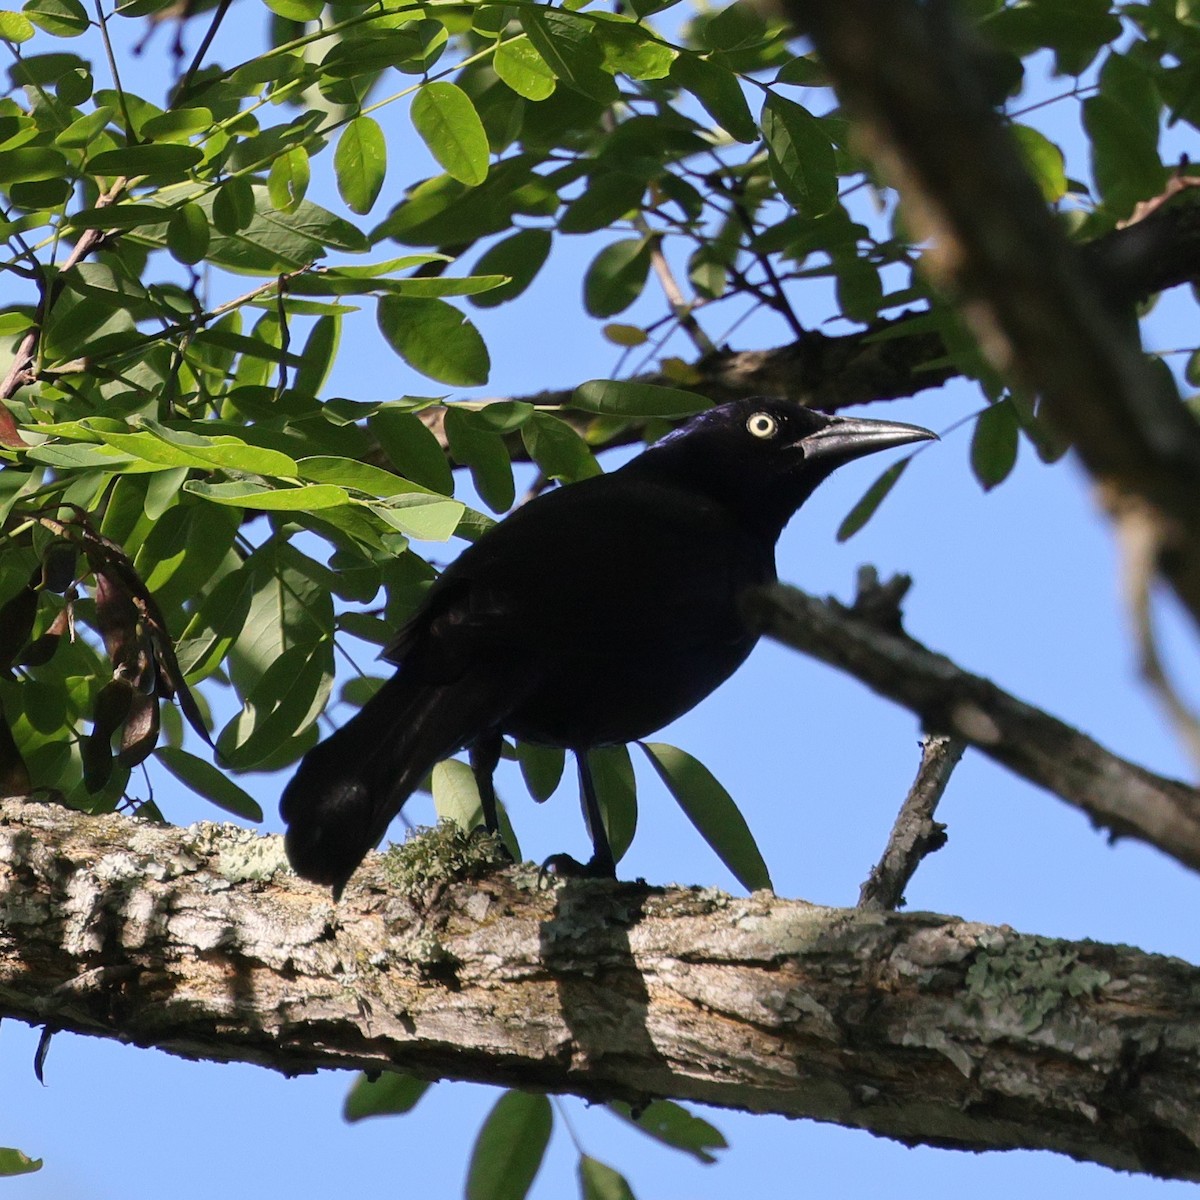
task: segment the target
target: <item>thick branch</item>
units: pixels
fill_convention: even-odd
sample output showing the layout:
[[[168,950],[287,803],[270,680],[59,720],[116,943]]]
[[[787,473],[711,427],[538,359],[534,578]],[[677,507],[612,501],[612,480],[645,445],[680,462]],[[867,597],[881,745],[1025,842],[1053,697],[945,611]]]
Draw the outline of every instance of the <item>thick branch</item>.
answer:
[[[778,585],[747,597],[747,614],[756,626],[776,639],[854,676],[873,690],[918,714],[928,729],[958,737],[1025,778],[1050,791],[1085,812],[1097,826],[1147,842],[1194,869],[1200,869],[1200,793],[1185,784],[1158,776],[1116,755],[1065,723],[1001,690],[987,679],[969,673],[893,627],[831,601],[822,601],[795,588]]]
[[[1052,941],[941,916],[825,909],[760,893],[738,900],[715,892],[572,880],[541,889],[532,868],[512,868],[472,881],[439,880],[429,846],[450,845],[442,830],[395,854],[371,857],[339,906],[285,870],[279,841],[230,827],[163,828],[116,816],[92,818],[55,806],[6,801],[0,807],[0,1014],[155,1047],[190,1057],[246,1061],[293,1073],[323,1067],[393,1069],[637,1101],[664,1096],[832,1121],[900,1139],[955,1148],[1038,1147],[1116,1167],[1200,1179],[1200,969],[1124,947]]]

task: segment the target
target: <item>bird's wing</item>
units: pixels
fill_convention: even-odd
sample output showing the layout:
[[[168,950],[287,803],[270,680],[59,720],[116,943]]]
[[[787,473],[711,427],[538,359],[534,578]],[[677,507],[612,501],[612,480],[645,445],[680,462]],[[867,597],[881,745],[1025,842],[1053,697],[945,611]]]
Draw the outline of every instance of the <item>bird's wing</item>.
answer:
[[[771,543],[761,546],[746,537],[721,508],[697,495],[643,481],[623,481],[619,473],[590,480],[547,495],[517,511],[462,554],[436,582],[419,612],[399,631],[383,657],[433,683],[450,682],[482,657],[527,662],[550,649],[587,640],[601,653],[617,649],[629,653],[668,637],[681,648],[741,636],[730,615],[742,588],[773,577]]]

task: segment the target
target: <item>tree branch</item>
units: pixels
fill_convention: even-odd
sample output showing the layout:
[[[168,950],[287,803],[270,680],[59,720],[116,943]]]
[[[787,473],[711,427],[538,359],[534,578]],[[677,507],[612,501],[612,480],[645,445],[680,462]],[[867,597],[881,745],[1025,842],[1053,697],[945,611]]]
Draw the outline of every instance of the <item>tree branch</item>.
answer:
[[[822,908],[761,893],[740,900],[714,892],[571,879],[542,889],[532,867],[515,867],[467,881],[438,876],[438,852],[462,853],[464,839],[440,830],[385,856],[372,855],[339,906],[286,870],[279,841],[229,826],[165,827],[11,800],[0,804],[0,1013],[28,1022],[154,1046],[183,1056],[255,1063],[290,1073],[328,1067],[400,1070],[639,1102],[661,1096],[833,1121],[902,1140],[966,1149],[1036,1146],[1119,1168],[1200,1179],[1200,971],[1180,961],[1117,946],[1053,941],[932,914],[884,914]]]
[[[988,102],[980,80],[977,50],[951,4],[898,0],[778,0],[797,27],[810,35],[854,124],[858,148],[900,192],[909,228],[931,246],[922,263],[936,283],[957,299],[985,354],[1001,370],[1043,396],[1052,419],[1074,444],[1086,467],[1101,486],[1103,503],[1117,516],[1130,502],[1153,510],[1159,530],[1160,566],[1181,600],[1200,623],[1200,507],[1195,502],[1195,480],[1200,477],[1200,425],[1143,359],[1134,336],[1132,314],[1118,314],[1101,282],[1055,224],[1010,135]]]
[[[1200,792],[1180,782],[1164,778],[1119,757],[1060,720],[1008,694],[988,680],[970,673],[905,634],[895,618],[881,622],[877,615],[813,597],[793,587],[777,585],[748,596],[745,607],[752,624],[779,641],[850,674],[878,693],[915,712],[930,731],[951,734],[1086,813],[1095,825],[1110,830],[1114,836],[1130,836],[1145,841],[1193,869],[1200,869]]]
[[[917,776],[898,814],[883,854],[860,889],[859,908],[871,911],[889,911],[900,907],[904,900],[904,892],[921,861],[946,843],[945,826],[933,820],[933,815],[965,747],[962,741],[943,734],[927,734],[922,740],[922,756]]]
[[[921,311],[877,320],[866,328],[837,336],[810,329],[792,343],[760,350],[737,350],[726,347],[701,357],[692,365],[696,376],[687,387],[717,403],[764,395],[831,412],[858,405],[905,398],[942,385],[959,374],[939,333],[915,322],[926,315]],[[1176,182],[1158,202],[1146,205],[1132,223],[1082,247],[1091,271],[1114,301],[1131,305],[1169,287],[1200,281],[1200,194],[1185,182]],[[570,403],[572,387],[529,395],[497,398],[560,407]],[[422,417],[447,447],[442,424],[444,408],[425,409]],[[640,427],[634,425],[605,444],[615,446],[640,441]],[[508,440],[513,460],[527,461],[527,453],[518,433]],[[640,382],[677,387],[679,382],[656,372],[638,377]],[[561,415],[584,432],[593,418],[566,410]]]

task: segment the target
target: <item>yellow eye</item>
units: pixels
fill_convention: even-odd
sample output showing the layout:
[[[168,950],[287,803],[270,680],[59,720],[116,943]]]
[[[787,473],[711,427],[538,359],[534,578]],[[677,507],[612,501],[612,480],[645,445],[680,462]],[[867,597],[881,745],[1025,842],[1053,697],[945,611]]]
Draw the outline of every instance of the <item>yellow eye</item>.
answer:
[[[747,430],[754,436],[761,439],[773,438],[779,429],[778,420],[767,412],[759,412],[750,416],[746,424]]]

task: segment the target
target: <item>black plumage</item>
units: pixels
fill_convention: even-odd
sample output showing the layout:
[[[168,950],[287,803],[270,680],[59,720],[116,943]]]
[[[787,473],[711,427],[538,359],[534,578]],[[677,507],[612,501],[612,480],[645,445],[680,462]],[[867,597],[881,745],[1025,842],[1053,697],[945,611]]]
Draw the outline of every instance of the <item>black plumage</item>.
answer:
[[[297,873],[339,891],[435,762],[469,746],[489,829],[497,828],[491,779],[504,735],[574,751],[579,762],[584,809],[595,851],[588,873],[612,875],[615,867],[599,816],[585,753],[593,747],[643,738],[694,706],[737,669],[758,640],[741,618],[738,599],[749,588],[775,580],[774,544],[792,514],[833,470],[856,457],[935,436],[915,426],[825,415],[773,400],[741,400],[708,410],[616,470],[542,495],[513,513],[467,549],[434,583],[420,607],[383,654],[399,670],[345,726],[307,753],[281,798],[287,853]]]

